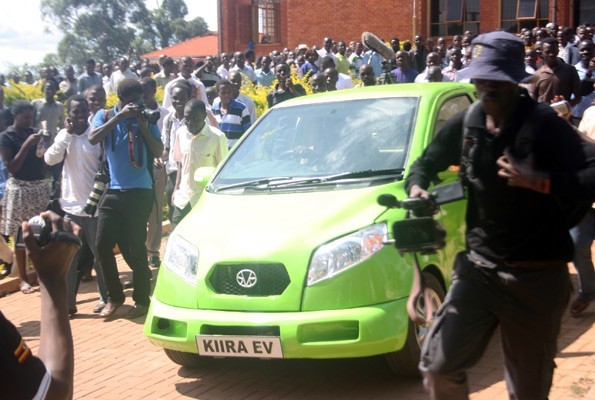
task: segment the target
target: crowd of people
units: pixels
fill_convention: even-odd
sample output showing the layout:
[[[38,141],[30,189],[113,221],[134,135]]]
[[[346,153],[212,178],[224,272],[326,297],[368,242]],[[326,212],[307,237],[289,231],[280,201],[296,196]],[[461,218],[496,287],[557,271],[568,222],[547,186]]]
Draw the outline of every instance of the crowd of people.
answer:
[[[498,49],[499,43],[512,40],[506,37],[475,37],[470,32],[448,39],[415,37],[413,43],[393,38],[388,43],[396,57],[387,59],[360,42],[335,41],[326,36],[321,47],[301,44],[294,50],[286,49],[257,57],[254,51],[223,53],[195,60],[188,56],[176,60],[163,54],[155,64],[143,59],[130,63],[130,54],[114,63],[87,60],[78,78],[72,66],[65,67],[63,78],[55,67],[43,67],[36,82],[29,70],[21,83],[19,74],[0,75],[0,188],[1,200],[0,249],[5,276],[15,260],[18,268],[22,293],[35,291],[27,273],[21,223],[49,208],[82,228],[82,247],[71,260],[67,273],[68,315],[77,314],[76,298],[79,282],[92,267],[96,272],[99,300],[92,311],[104,318],[112,318],[125,300],[124,287],[132,287],[135,305],[128,312],[129,319],[146,315],[150,300],[151,269],[160,265],[161,219],[164,198],[168,208],[168,217],[174,228],[198,201],[201,191],[192,174],[198,167],[216,167],[257,118],[255,101],[241,92],[244,84],[269,88],[266,98],[268,108],[297,96],[356,87],[417,82],[468,82],[473,79],[483,100],[502,88],[490,82],[490,69],[479,71],[479,62],[488,57],[496,80],[521,85],[524,102],[534,101],[568,108],[560,113],[582,132],[595,140],[595,99],[593,75],[595,68],[594,29],[590,26],[562,27],[549,23],[545,28],[525,29],[519,34],[525,56],[522,73],[511,74],[507,59],[493,54],[511,51]],[[579,292],[569,307],[571,315],[580,316],[595,298],[595,274],[589,249],[595,237],[595,210],[591,209],[571,232],[575,247],[574,262],[579,274]],[[4,103],[4,88],[17,84],[39,85],[45,97],[30,102],[19,100],[7,107]],[[466,390],[449,377],[440,377],[428,357],[424,366],[427,377],[448,390]],[[114,251],[116,244],[132,271],[132,281],[120,282]],[[414,174],[409,180],[412,196],[423,195],[428,182]],[[508,159],[498,159],[502,176],[511,180],[514,170]],[[420,161],[416,171],[437,166],[431,152],[424,155],[427,165]],[[114,92],[119,100],[113,108],[106,108],[106,98]],[[488,116],[503,117],[484,103]],[[538,193],[549,193],[548,187],[529,187]],[[434,146],[435,155],[442,152],[446,142]],[[163,88],[163,101],[156,100],[157,88]],[[15,244],[14,256],[6,244],[11,238]],[[487,126],[488,131],[499,135],[499,126]],[[487,262],[474,252],[476,265]],[[562,276],[555,275],[551,283],[555,286]],[[516,93],[505,98],[519,102]],[[490,248],[489,239],[479,252]],[[293,82],[296,75],[302,83]]]
[[[3,190],[0,251],[4,266],[3,277],[10,271],[14,256],[5,243],[12,237],[16,239],[19,222],[45,209],[49,200],[59,198],[61,207],[68,217],[85,228],[85,244],[69,277],[71,292],[69,303],[71,313],[76,314],[75,292],[80,279],[89,279],[90,267],[95,266],[100,300],[94,310],[104,316],[124,300],[115,271],[112,249],[116,242],[133,270],[134,279],[123,286],[141,287],[138,302],[146,312],[150,271],[146,266],[157,267],[160,262],[161,221],[159,217],[165,196],[173,227],[185,216],[200,193],[191,180],[189,170],[208,165],[216,166],[257,118],[256,101],[242,92],[242,86],[253,84],[267,89],[266,102],[269,107],[296,96],[355,87],[420,82],[470,82],[460,78],[472,59],[471,46],[474,35],[467,32],[451,39],[415,37],[412,42],[393,38],[385,44],[396,54],[394,58],[386,59],[360,42],[323,38],[322,46],[301,44],[293,50],[287,48],[257,57],[253,50],[217,54],[196,60],[188,55],[177,60],[163,54],[157,64],[146,60],[131,60],[132,52],[113,63],[87,59],[78,78],[72,66],[66,66],[63,78],[55,67],[42,67],[37,82],[28,70],[22,83],[17,72],[10,73],[8,80],[0,73],[0,129],[1,181]],[[519,36],[525,47],[525,70],[537,78],[523,85],[533,100],[549,103],[563,101],[570,110],[569,120],[583,131],[594,134],[591,119],[581,120],[595,98],[591,76],[595,68],[593,26],[582,25],[575,29],[550,23],[544,28],[524,29]],[[585,223],[574,228],[573,233],[577,247],[576,265],[581,275],[579,297],[572,303],[571,312],[578,316],[595,297],[589,246],[594,231]],[[129,235],[117,235],[118,225],[104,215],[114,190],[143,189],[133,197],[144,198],[145,207],[133,207],[135,212],[143,211],[131,225],[126,220],[135,214],[128,209],[118,210],[125,226],[137,226],[132,244]],[[3,102],[4,88],[17,84],[39,85],[45,97],[30,102],[16,101],[9,109]],[[111,183],[97,215],[83,210],[98,178]],[[15,252],[23,294],[34,291],[27,277],[25,253],[16,245]],[[142,109],[158,112],[149,134],[141,134],[145,119]],[[191,131],[188,125],[194,114],[201,115],[204,109],[206,123]],[[110,111],[105,109],[107,95],[116,93],[120,102]],[[210,158],[196,155],[200,151],[194,142],[208,142]],[[186,107],[193,98],[200,101],[193,104],[191,114],[186,116]],[[161,103],[154,97],[159,87],[164,91]],[[130,150],[126,147],[130,131],[135,133]],[[103,125],[122,136],[104,133]],[[98,165],[111,165],[102,175]],[[132,168],[132,173],[118,167],[119,163]],[[152,187],[155,195],[140,195]],[[163,146],[163,150],[152,141],[153,136]],[[119,139],[123,147],[119,154]],[[144,233],[148,221],[148,235]]]

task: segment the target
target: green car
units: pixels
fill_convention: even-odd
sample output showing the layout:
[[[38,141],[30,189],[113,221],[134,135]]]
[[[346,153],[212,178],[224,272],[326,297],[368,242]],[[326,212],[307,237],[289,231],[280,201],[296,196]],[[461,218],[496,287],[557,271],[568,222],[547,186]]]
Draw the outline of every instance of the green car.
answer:
[[[376,200],[382,193],[405,199],[404,176],[443,123],[474,101],[473,86],[455,83],[428,83],[379,86],[307,96],[284,102],[269,110],[246,134],[216,171],[199,168],[194,177],[205,187],[198,203],[169,237],[144,330],[150,341],[163,348],[173,362],[187,366],[198,366],[207,357],[302,358],[339,358],[384,355],[395,373],[416,376],[420,344],[426,331],[410,322],[405,308],[412,283],[412,255],[401,255],[390,242],[392,222],[405,218],[405,210],[381,207]],[[443,206],[437,219],[448,229],[447,246],[435,253],[418,257],[436,306],[440,304],[447,288],[455,254],[464,247],[464,203],[460,201]],[[439,177],[443,183],[457,180],[456,166]]]

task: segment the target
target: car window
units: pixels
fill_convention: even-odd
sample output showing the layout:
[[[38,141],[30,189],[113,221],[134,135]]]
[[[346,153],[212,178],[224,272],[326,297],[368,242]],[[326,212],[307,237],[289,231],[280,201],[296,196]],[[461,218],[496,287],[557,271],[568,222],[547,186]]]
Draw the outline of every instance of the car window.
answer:
[[[334,102],[278,108],[272,110],[262,118],[245,139],[230,156],[213,182],[214,186],[237,183],[241,181],[277,177],[309,177],[352,172],[403,168],[412,134],[419,101],[418,97],[400,97]]]
[[[471,99],[465,95],[461,95],[456,97],[448,99],[444,102],[440,108],[436,122],[434,130],[434,136],[436,134],[446,121],[459,112],[467,108],[471,103]]]

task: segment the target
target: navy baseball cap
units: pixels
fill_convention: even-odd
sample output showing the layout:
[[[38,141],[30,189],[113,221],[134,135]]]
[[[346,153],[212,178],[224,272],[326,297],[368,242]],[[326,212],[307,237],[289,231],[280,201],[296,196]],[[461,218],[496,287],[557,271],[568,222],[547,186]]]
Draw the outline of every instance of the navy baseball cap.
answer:
[[[496,31],[480,35],[472,41],[472,54],[470,63],[468,67],[459,71],[456,75],[461,79],[479,79],[499,81],[504,81],[514,83],[523,83],[532,80],[535,76],[525,71],[525,66],[524,59],[525,51],[523,42],[513,34],[502,31]]]

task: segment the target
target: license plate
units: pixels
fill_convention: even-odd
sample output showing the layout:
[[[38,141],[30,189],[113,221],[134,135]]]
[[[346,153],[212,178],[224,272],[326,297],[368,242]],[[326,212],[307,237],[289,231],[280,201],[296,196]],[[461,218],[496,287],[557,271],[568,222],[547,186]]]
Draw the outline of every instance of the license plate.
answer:
[[[199,356],[205,356],[242,357],[257,358],[283,358],[281,342],[279,337],[238,336],[216,335],[196,335]]]

